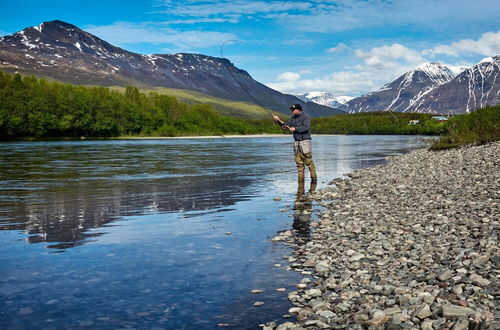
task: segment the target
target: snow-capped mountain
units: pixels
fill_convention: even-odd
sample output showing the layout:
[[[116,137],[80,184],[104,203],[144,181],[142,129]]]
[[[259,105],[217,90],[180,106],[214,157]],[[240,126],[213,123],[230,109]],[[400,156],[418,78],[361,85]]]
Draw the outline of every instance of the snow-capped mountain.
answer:
[[[454,78],[453,71],[447,67],[439,63],[424,63],[415,69],[404,74],[392,82],[384,86],[379,90],[356,98],[349,101],[347,105],[349,112],[384,111],[382,110],[404,112],[408,111],[414,102],[430,91],[435,87],[448,82]]]
[[[14,34],[0,38],[0,70],[49,77],[65,82],[80,84],[129,86],[127,85],[167,87],[193,90],[228,99],[254,103],[253,97],[270,109],[287,113],[289,105],[300,101],[294,96],[280,93],[254,80],[247,72],[236,67],[226,59],[196,54],[185,53],[170,55],[165,54],[147,55],[133,53],[112,45],[101,39],[70,24],[56,20],[25,29]],[[312,103],[305,103],[304,108],[313,116],[323,116],[338,112],[328,107]],[[244,90],[241,86],[248,90],[252,97]]]
[[[476,65],[470,68],[458,67],[447,67],[438,63],[426,63],[403,75],[378,91],[367,94],[349,101],[346,108],[340,108],[352,112],[377,111],[392,111],[448,114],[453,113],[466,113],[488,105],[495,105],[500,103],[500,55],[486,58]]]
[[[340,107],[344,105],[354,97],[347,96],[335,96],[334,94],[326,92],[310,92],[306,93],[297,95],[298,98],[304,101],[309,102],[313,102],[331,107],[336,108]]]
[[[428,92],[416,99],[408,110],[412,112],[456,113],[467,113],[489,105],[495,105],[500,103],[500,56],[496,56],[486,58],[476,65],[463,71],[452,80],[444,84],[437,86]]]

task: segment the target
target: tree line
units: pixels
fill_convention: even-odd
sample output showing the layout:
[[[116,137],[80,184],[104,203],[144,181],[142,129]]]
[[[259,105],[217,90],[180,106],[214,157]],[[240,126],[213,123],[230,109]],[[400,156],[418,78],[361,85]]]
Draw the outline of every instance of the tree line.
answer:
[[[24,76],[0,72],[0,139],[37,138],[76,138],[87,137],[98,138],[132,136],[191,136],[240,134],[238,135],[284,133],[271,119],[253,120],[237,118],[222,115],[207,104],[189,104],[179,101],[176,97],[154,92],[142,93],[135,87],[127,87],[124,92],[104,87],[79,86],[49,81],[31,76]],[[455,126],[434,119],[428,114],[379,112],[353,114],[344,114],[312,119],[312,134],[417,134],[440,135],[451,133]],[[483,128],[498,111],[488,110],[487,116],[482,113],[466,115],[462,121],[468,123],[459,127],[481,123]],[[458,136],[463,134],[456,131],[453,140],[458,141]],[[482,128],[480,136],[489,135]],[[419,122],[410,125],[411,120]]]
[[[52,82],[30,76],[13,75],[0,72],[0,138],[6,139],[11,138],[92,137],[141,136],[172,136],[273,133],[279,132],[279,128],[271,123],[262,122],[258,120],[250,121],[223,116],[206,104],[197,104],[191,105],[178,101],[175,97],[153,92],[146,94],[133,87],[127,87],[124,93],[103,87],[90,87]]]

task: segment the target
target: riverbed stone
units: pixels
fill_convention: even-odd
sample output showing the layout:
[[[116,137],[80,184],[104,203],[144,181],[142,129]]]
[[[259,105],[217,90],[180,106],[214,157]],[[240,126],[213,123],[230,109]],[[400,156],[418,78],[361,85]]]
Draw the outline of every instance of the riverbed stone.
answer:
[[[415,316],[422,320],[427,318],[431,316],[432,314],[432,313],[429,306],[425,303],[418,307],[415,313]]]
[[[300,283],[297,291],[290,292],[288,296],[292,304],[301,309],[295,326],[319,329],[318,322],[323,322],[333,328],[361,329],[367,327],[385,327],[389,329],[433,329],[474,326],[473,321],[487,329],[495,325],[495,315],[500,315],[497,299],[499,290],[497,266],[500,261],[498,257],[500,218],[500,170],[500,141],[480,146],[471,146],[437,152],[421,149],[406,154],[388,158],[388,164],[354,171],[345,178],[336,178],[326,187],[309,195],[323,207],[312,228],[306,241],[291,229],[283,241],[295,250],[293,256],[287,256],[290,267],[300,272],[309,272],[312,282]]]
[[[286,322],[284,323],[279,325],[276,329],[277,330],[291,330],[295,328],[296,324],[292,322]]]
[[[445,318],[461,318],[466,317],[475,313],[473,309],[466,307],[454,305],[443,305],[442,308],[442,313]]]
[[[472,282],[480,286],[486,286],[490,284],[491,282],[487,279],[486,279],[481,276],[477,274],[473,274],[469,277],[472,281]]]
[[[321,275],[324,275],[328,273],[330,269],[329,262],[325,261],[321,261],[315,265],[315,272]]]

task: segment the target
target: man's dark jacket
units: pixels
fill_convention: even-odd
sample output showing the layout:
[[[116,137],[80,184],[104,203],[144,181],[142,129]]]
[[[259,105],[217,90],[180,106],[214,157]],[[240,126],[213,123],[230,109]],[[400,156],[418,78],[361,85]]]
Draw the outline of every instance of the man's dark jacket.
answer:
[[[290,127],[294,127],[297,129],[293,133],[294,140],[299,141],[311,139],[310,116],[302,111],[301,114],[293,115],[289,121],[283,123],[283,125],[286,125]]]

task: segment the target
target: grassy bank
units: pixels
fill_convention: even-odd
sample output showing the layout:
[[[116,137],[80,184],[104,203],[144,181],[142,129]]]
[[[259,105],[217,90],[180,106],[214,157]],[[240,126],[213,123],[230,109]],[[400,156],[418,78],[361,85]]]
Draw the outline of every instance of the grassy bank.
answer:
[[[445,149],[467,145],[480,145],[488,142],[500,140],[500,105],[479,109],[471,113],[454,116],[446,123],[445,128],[447,133],[434,143],[430,148],[436,150],[441,149]]]

